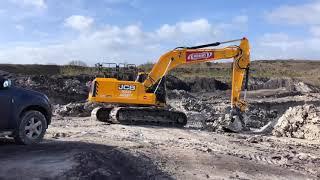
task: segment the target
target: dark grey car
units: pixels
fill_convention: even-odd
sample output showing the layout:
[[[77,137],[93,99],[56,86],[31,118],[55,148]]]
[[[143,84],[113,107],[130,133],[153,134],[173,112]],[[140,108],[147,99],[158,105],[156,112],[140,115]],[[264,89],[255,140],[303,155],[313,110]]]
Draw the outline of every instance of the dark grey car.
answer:
[[[0,76],[0,130],[1,134],[6,134],[14,137],[15,141],[20,144],[34,144],[40,142],[43,138],[47,128],[51,121],[52,114],[51,110],[51,106],[49,100],[47,96],[41,93],[34,91],[15,87],[11,85],[11,81]]]

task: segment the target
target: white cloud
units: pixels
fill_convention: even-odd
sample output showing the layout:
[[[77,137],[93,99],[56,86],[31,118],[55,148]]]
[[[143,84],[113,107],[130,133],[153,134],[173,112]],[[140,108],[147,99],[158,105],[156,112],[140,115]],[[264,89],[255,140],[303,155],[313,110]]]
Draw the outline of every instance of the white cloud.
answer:
[[[38,8],[46,8],[47,7],[45,1],[43,0],[22,0],[22,2],[28,5],[32,5]]]
[[[2,14],[0,11],[0,15],[4,15],[5,17],[6,18],[16,23],[21,23],[24,21],[28,23],[27,20],[34,18],[44,17],[48,11],[48,7],[46,3],[46,0],[2,0],[7,2],[14,6],[9,6],[5,3],[3,3],[6,9]]]
[[[276,9],[275,9],[267,14],[267,18],[270,22],[275,23],[296,24],[307,24],[311,25],[320,24],[320,1],[315,1],[306,4],[286,6],[282,6]]]
[[[15,28],[19,31],[24,31],[24,29],[25,29],[23,25],[18,24],[14,26],[16,27]]]
[[[303,37],[291,36],[288,34],[290,31],[286,33],[267,33],[257,40],[256,47],[252,47],[254,48],[258,58],[263,59],[275,59],[273,58],[282,59],[292,58],[295,59],[320,59],[319,53],[320,39],[320,0],[314,0],[308,3],[296,5],[290,5],[282,6],[273,10],[266,15],[266,19],[271,23],[288,25],[292,28],[307,28],[310,30]]]
[[[300,43],[294,42],[291,40],[290,40],[288,35],[284,33],[267,33],[263,35],[262,38],[259,39],[260,43],[260,45],[267,47],[270,47],[277,48],[282,51],[286,51],[290,48],[299,44]]]
[[[320,37],[320,25],[316,26],[312,26],[310,29],[310,33],[311,32],[313,36]]]
[[[252,48],[254,53],[254,56],[259,59],[318,59],[320,58],[319,54],[320,38],[311,37],[307,37],[299,39],[295,37],[292,37],[285,33],[267,33],[257,40]]]
[[[124,61],[135,62],[135,63],[154,59],[159,52],[159,49],[155,49],[151,37],[148,32],[143,32],[139,26],[135,25],[131,25],[123,27],[107,25],[103,28],[96,31],[84,33],[80,33],[79,37],[75,39],[61,42],[56,44],[43,46],[31,44],[23,44],[13,47],[0,48],[0,62],[32,63],[49,63],[64,64],[71,60],[77,59],[85,61],[89,64],[93,64],[102,61],[117,61],[122,62]]]
[[[10,0],[10,1],[19,5],[28,6],[30,6],[41,9],[47,8],[47,6],[45,2],[45,0]]]
[[[68,27],[72,28],[79,31],[83,31],[89,28],[93,24],[94,20],[93,18],[79,15],[73,15],[65,19],[64,25]]]
[[[148,61],[155,61],[160,55],[177,46],[191,45],[195,45],[201,42],[214,42],[218,40],[225,39],[223,33],[229,31],[228,27],[219,26],[218,23],[211,23],[206,19],[200,19],[192,21],[188,21],[178,22],[172,25],[166,24],[152,31],[144,31],[139,24],[133,24],[126,26],[106,25],[102,28],[90,28],[93,24],[93,19],[89,17],[79,16],[71,16],[65,20],[65,25],[72,28],[80,31],[78,37],[74,39],[62,40],[58,43],[47,45],[40,44],[36,45],[27,43],[14,46],[5,46],[0,49],[0,62],[5,62],[9,61],[19,63],[49,63],[64,64],[71,60],[77,59],[85,61],[89,64],[93,64],[100,61],[113,61],[122,62],[126,61],[132,63],[142,63]],[[85,33],[81,32],[86,29]]]
[[[139,26],[135,25],[130,25],[126,27],[124,31],[126,31],[124,32],[130,36],[134,37],[141,36],[143,33]]]
[[[248,16],[244,15],[240,15],[233,18],[233,20],[234,23],[243,23],[243,24],[248,22]]]
[[[189,22],[182,22],[177,24],[177,26],[181,32],[188,34],[194,34],[198,35],[200,34],[207,33],[211,30],[211,26],[207,20],[205,19],[200,19],[195,21]]]
[[[171,26],[167,24],[164,24],[161,28],[157,30],[157,35],[158,33],[159,37],[164,38],[170,38],[175,36],[176,34],[176,28],[175,26]]]
[[[216,27],[214,27],[209,23],[207,19],[200,19],[188,22],[182,21],[184,22],[179,22],[173,25],[164,24],[156,31],[156,35],[161,38],[166,39],[177,40],[175,39],[189,38],[202,40],[207,38],[212,39],[217,36],[218,32],[219,30],[220,32],[220,28]]]

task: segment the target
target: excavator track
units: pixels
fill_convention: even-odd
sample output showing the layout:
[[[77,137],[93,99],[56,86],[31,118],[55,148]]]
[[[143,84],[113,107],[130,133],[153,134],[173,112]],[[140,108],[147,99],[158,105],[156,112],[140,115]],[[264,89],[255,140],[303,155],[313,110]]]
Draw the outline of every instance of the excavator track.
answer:
[[[135,125],[148,125],[167,126],[182,127],[187,124],[187,116],[183,112],[167,110],[158,108],[148,107],[123,107],[105,108],[97,108],[92,111],[92,118],[99,121],[112,123],[116,124]]]

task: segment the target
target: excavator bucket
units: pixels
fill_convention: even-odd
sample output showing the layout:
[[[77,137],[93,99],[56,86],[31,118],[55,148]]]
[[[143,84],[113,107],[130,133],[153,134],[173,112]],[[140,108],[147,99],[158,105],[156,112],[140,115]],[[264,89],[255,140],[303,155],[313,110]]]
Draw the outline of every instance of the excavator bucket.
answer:
[[[225,122],[226,122],[224,126],[223,125],[223,130],[226,132],[232,132],[237,133],[242,132],[248,130],[246,127],[244,120],[244,118],[240,109],[236,108],[232,108],[229,112],[229,113],[226,114],[225,118]]]

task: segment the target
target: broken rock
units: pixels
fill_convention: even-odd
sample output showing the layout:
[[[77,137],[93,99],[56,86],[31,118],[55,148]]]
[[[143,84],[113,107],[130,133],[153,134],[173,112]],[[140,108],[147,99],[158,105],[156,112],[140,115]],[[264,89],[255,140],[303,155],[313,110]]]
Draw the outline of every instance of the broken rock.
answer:
[[[302,106],[298,106],[289,108],[279,119],[272,132],[272,134],[278,137],[288,137],[304,139],[315,140],[319,140],[320,138],[320,108],[313,105],[306,105]]]

